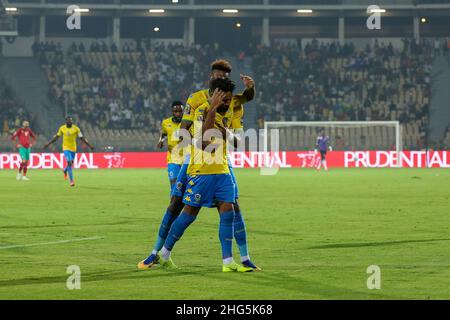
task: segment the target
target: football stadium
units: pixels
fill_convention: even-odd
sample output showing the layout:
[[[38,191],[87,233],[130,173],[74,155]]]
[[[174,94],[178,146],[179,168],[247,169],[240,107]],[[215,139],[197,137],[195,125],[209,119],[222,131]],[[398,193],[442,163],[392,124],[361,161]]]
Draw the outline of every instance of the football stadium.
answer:
[[[450,0],[0,0],[0,300],[264,300],[450,300]],[[259,304],[258,314],[272,314],[272,306]],[[251,307],[227,313],[256,315]],[[176,314],[190,314],[202,311],[181,309]]]

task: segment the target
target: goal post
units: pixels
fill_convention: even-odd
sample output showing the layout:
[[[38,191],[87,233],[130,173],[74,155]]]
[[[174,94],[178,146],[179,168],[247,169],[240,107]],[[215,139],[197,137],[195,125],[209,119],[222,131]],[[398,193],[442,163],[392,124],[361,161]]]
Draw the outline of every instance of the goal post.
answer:
[[[317,138],[321,129],[325,131],[325,135],[329,136],[331,145],[333,150],[342,151],[368,151],[372,150],[383,151],[397,151],[397,159],[401,159],[399,154],[402,150],[402,135],[400,121],[269,121],[264,123],[264,152],[279,151],[293,151],[314,150]],[[271,131],[277,128],[276,135]],[[275,145],[278,149],[273,151]],[[270,141],[275,139],[279,141]]]

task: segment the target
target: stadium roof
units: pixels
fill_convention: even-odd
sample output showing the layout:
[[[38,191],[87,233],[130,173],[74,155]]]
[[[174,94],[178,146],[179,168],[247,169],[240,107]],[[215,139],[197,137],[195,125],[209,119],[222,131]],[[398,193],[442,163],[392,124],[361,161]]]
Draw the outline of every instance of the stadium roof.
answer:
[[[265,16],[274,17],[293,17],[356,16],[367,16],[367,4],[318,4],[314,5],[296,4],[191,4],[182,3],[173,4],[168,1],[164,4],[143,4],[109,3],[105,1],[101,4],[95,2],[82,4],[77,4],[82,8],[90,8],[89,12],[82,15],[97,16],[139,16],[186,17],[190,16],[199,17],[261,17]],[[422,3],[416,4],[388,4],[380,6],[387,11],[383,16],[404,16],[425,15],[448,16],[450,12],[450,0],[445,3]],[[61,3],[61,1],[48,0],[47,3],[28,2],[22,1],[5,1],[5,7],[14,7],[18,9],[13,15],[67,15],[67,8],[70,3]],[[150,13],[148,9],[164,9],[164,13]],[[237,9],[239,13],[224,13],[222,9]],[[297,9],[311,9],[313,13],[298,13]]]

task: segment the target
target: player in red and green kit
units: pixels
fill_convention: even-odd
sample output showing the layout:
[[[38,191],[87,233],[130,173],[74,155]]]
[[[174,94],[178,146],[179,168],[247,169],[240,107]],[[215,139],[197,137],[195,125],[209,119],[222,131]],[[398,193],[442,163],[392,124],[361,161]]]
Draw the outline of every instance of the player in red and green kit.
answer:
[[[17,176],[17,180],[30,180],[27,176],[28,164],[30,157],[31,148],[35,143],[37,138],[35,133],[30,129],[28,121],[23,121],[22,128],[20,128],[11,136],[12,142],[13,140],[17,149],[18,147],[22,162],[19,167],[19,171]],[[16,145],[16,138],[18,139],[18,143]]]

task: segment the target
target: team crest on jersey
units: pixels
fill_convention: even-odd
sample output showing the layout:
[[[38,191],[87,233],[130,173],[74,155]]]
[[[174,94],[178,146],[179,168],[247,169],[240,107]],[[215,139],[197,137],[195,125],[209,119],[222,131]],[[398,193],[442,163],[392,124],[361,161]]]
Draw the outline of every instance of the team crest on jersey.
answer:
[[[201,194],[198,194],[198,193],[194,195],[195,201],[198,202],[201,200]]]
[[[176,185],[177,190],[181,190],[183,185],[182,182],[177,182]]]
[[[203,115],[199,115],[197,118],[198,121],[203,121]]]
[[[171,171],[169,173],[170,178],[173,178],[174,173]]]

